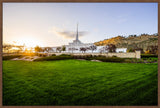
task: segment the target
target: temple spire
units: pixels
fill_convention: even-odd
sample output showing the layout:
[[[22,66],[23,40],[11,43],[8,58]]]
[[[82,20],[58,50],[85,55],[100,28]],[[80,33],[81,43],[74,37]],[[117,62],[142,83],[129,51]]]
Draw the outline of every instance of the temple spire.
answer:
[[[77,32],[76,37],[76,41],[78,41],[78,22],[77,24]]]

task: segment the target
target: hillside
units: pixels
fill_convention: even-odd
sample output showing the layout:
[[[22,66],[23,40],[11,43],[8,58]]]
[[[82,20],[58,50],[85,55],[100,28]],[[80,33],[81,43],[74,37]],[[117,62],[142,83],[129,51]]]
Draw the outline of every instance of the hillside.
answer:
[[[103,46],[108,44],[112,44],[116,45],[117,48],[133,48],[137,46],[137,47],[142,48],[145,50],[147,49],[147,46],[154,45],[158,45],[158,36],[154,35],[139,35],[141,36],[133,37],[125,37],[119,36],[108,39],[102,40],[104,41],[95,42],[94,44],[98,46]]]

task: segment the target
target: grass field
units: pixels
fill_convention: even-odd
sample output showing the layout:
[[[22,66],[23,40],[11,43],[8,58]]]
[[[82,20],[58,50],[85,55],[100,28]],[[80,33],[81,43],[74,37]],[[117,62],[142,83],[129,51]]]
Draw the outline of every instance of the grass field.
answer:
[[[101,105],[105,106],[109,105],[120,106],[125,105],[123,106],[132,105],[130,106],[139,105],[157,105],[157,97],[158,95],[157,90],[158,86],[157,81],[158,67],[157,63],[146,64],[142,63],[141,64],[123,63],[111,63],[97,62],[74,60],[61,60],[59,61],[46,61],[40,62],[18,61],[3,61],[3,105],[76,105]]]

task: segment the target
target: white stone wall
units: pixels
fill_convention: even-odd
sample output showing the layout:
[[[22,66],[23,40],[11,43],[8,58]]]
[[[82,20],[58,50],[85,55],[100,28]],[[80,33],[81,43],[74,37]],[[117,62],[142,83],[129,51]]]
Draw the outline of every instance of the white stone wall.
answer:
[[[135,51],[136,55],[136,58],[141,58],[141,51]]]
[[[134,52],[132,53],[108,53],[107,56],[111,56],[109,57],[116,56],[122,58],[136,58],[136,53]]]
[[[136,58],[140,59],[141,57],[141,52],[139,51],[134,51],[136,52],[123,53],[110,53],[106,54],[108,56],[113,57],[111,56],[116,56],[122,58]]]
[[[134,51],[136,52],[122,53],[101,53],[103,54],[97,53],[66,53],[68,52],[60,53],[51,53],[48,55],[54,54],[58,55],[65,54],[80,55],[102,55],[108,57],[116,56],[122,58],[136,58],[140,59],[141,57],[141,52],[139,51]]]

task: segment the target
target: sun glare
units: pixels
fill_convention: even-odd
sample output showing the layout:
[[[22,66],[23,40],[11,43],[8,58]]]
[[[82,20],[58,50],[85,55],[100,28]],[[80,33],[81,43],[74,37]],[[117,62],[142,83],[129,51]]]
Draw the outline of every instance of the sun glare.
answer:
[[[16,41],[17,46],[18,45],[24,45],[29,48],[32,47],[34,47],[38,45],[38,46],[42,46],[42,44],[38,41],[40,40],[33,38],[35,37],[23,37],[19,39]]]

